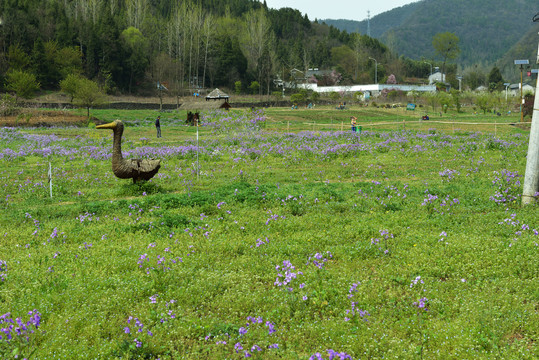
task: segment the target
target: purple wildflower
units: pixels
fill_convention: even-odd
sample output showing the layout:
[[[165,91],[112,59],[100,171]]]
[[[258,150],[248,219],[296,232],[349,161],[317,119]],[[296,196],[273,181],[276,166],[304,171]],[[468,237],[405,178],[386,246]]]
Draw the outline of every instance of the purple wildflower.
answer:
[[[424,284],[423,279],[422,281],[421,276],[417,276],[412,282],[410,285],[410,288],[412,288],[419,283],[422,284]]]
[[[428,299],[424,297],[421,297],[418,302],[414,302],[413,305],[417,307],[419,309],[423,309],[424,311],[428,311],[427,307],[426,309],[426,304],[428,301]]]

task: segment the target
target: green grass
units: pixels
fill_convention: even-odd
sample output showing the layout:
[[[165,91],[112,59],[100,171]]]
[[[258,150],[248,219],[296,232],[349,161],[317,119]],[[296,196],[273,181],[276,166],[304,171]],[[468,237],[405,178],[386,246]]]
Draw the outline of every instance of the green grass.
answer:
[[[429,129],[393,127],[366,128],[360,137],[350,135],[346,119],[356,110],[337,111],[328,107],[311,110],[268,109],[266,130],[245,135],[216,133],[208,127],[200,127],[201,171],[197,178],[195,152],[168,153],[167,149],[195,144],[195,129],[163,120],[163,139],[155,140],[154,113],[95,110],[93,115],[103,120],[126,119],[123,151],[156,150],[163,162],[159,174],[149,182],[138,186],[112,176],[109,160],[99,157],[111,151],[110,132],[78,128],[2,130],[0,189],[0,260],[5,261],[5,280],[0,282],[0,316],[8,312],[26,321],[32,309],[42,313],[41,325],[25,341],[0,341],[0,356],[13,359],[16,351],[36,359],[168,359],[242,359],[246,350],[256,358],[307,359],[318,351],[327,359],[327,349],[348,353],[355,359],[533,359],[539,357],[539,273],[537,205],[521,208],[518,200],[498,204],[491,199],[500,188],[515,196],[522,191],[514,178],[501,176],[502,170],[524,175],[527,138],[525,131],[509,126],[479,133],[477,127],[453,132],[451,125],[436,124]],[[361,109],[358,117],[375,123],[405,118],[412,121],[419,113],[391,110]],[[304,123],[327,124],[345,122],[343,134],[314,129]],[[285,273],[283,260],[294,264],[296,276],[285,286],[274,285]],[[495,118],[454,113],[455,121],[494,122]],[[49,161],[53,169],[53,198],[49,196],[47,177]],[[427,297],[427,311],[413,304]],[[298,135],[284,135],[290,122],[290,132],[307,131]],[[263,323],[253,323],[247,317],[262,317]],[[139,334],[134,317],[145,325]],[[350,313],[352,306],[369,314]],[[244,349],[237,353],[233,346],[239,342]],[[170,117],[182,119],[183,114],[170,113]],[[342,148],[353,143],[363,148]],[[29,153],[16,156],[7,150]],[[270,335],[266,321],[276,330]],[[313,259],[325,264],[318,269]],[[517,118],[502,117],[508,123]],[[249,330],[240,337],[241,327]],[[428,194],[438,196],[429,202]],[[61,139],[47,138],[54,133]]]

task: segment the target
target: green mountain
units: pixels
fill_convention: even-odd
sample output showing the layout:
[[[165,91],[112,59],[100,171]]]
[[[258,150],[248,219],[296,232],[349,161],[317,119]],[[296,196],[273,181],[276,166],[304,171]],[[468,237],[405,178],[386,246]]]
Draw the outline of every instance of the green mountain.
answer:
[[[436,58],[432,45],[432,37],[439,32],[454,32],[460,39],[461,56],[447,66],[450,81],[456,82],[457,66],[481,65],[477,82],[482,84],[486,68],[498,62],[503,71],[515,75],[510,59],[533,55],[536,42],[532,28],[533,0],[425,0],[399,7],[370,19],[370,37],[366,35],[367,23],[342,20],[314,22],[297,10],[290,8],[272,9],[259,0],[117,0],[89,2],[84,0],[27,0],[23,1],[0,1],[0,92],[13,89],[12,82],[32,74],[42,89],[57,90],[61,81],[71,75],[80,75],[98,82],[107,92],[153,94],[157,83],[165,83],[170,91],[178,95],[191,94],[193,89],[218,87],[233,91],[270,94],[282,83],[308,80],[323,85],[373,83],[375,76],[382,83],[392,74],[400,82],[423,83],[430,72],[430,65],[439,66],[442,59]],[[310,73],[315,67],[326,71]]]
[[[533,26],[532,18],[538,12],[536,0],[424,0],[383,13],[374,17],[370,21],[371,36],[378,38],[400,54],[415,59],[436,59],[434,50],[432,46],[432,39],[435,34],[442,32],[451,32],[459,36],[461,52],[458,63],[463,66],[475,64],[492,64],[504,57],[509,50],[523,38]],[[358,31],[366,34],[367,21],[355,22],[339,20],[322,20],[337,28]],[[525,53],[514,55],[520,57],[529,54]]]
[[[427,65],[407,59],[396,58],[382,42],[370,37],[346,32],[329,25],[312,22],[298,10],[290,8],[272,9],[259,0],[118,0],[102,1],[27,0],[23,1],[0,1],[0,92],[12,89],[15,82],[31,75],[35,78],[35,85],[47,90],[57,90],[61,81],[72,75],[80,75],[97,82],[109,92],[150,94],[155,93],[157,83],[164,84],[173,93],[179,95],[192,94],[192,89],[220,87],[228,90],[267,94],[279,89],[277,84],[307,80],[328,85],[372,82],[376,74],[380,80],[394,73],[399,80],[407,78],[424,78],[428,73]],[[330,71],[311,74],[308,70],[314,68]],[[379,67],[369,58],[376,58],[380,62]]]
[[[539,23],[535,23],[523,37],[505,53],[503,57],[497,61],[496,65],[506,77],[513,79],[520,77],[520,73],[519,66],[514,65],[514,60],[519,59],[528,59],[530,62],[530,68],[539,68],[539,64],[536,64],[537,59],[539,36]],[[526,72],[523,76],[527,77]],[[530,79],[524,78],[525,81]]]
[[[376,38],[381,38],[384,33],[396,27],[400,26],[411,16],[415,13],[415,10],[419,3],[413,3],[400,7],[398,7],[375,16],[370,19],[370,36]],[[368,20],[360,21],[340,19],[338,20],[326,19],[324,20],[319,20],[320,23],[326,23],[326,24],[348,32],[349,33],[353,33],[368,34]]]

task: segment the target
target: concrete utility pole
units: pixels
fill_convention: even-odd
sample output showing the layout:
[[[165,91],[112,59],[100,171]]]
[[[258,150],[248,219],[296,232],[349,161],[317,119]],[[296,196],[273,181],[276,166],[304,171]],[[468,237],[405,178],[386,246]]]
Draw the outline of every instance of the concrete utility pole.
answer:
[[[536,88],[532,119],[532,123],[530,133],[530,137],[527,157],[525,177],[523,188],[522,205],[526,205],[537,201],[535,196],[539,190],[539,91],[539,75],[538,77]],[[539,22],[539,14],[536,14],[533,20],[535,22]],[[538,48],[537,64],[539,62],[539,46]]]
[[[375,62],[375,84],[378,84],[377,75],[377,60],[371,57],[368,58],[372,60]]]
[[[505,95],[506,101],[507,104],[508,96],[508,87],[512,84],[508,83],[504,83],[506,96]]]
[[[514,63],[515,65],[519,65],[520,67],[520,108],[521,118],[520,122],[523,122],[523,101],[524,103],[523,94],[523,75],[524,65],[528,65],[529,64],[529,60],[525,59],[523,60],[515,60]]]

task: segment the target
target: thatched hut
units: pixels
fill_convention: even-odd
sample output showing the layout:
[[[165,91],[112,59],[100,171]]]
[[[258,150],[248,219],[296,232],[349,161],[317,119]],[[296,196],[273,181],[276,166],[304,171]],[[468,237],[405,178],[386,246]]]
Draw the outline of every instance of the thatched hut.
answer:
[[[230,96],[219,89],[217,88],[215,89],[205,97],[206,99],[206,101],[213,100],[225,100],[225,102],[228,102],[229,97]]]
[[[196,111],[211,110],[223,109],[227,110],[232,107],[228,101],[229,95],[217,88],[209,93],[205,98],[206,101],[202,101],[201,99],[193,97],[185,100],[182,104],[180,108],[184,110]]]
[[[220,90],[221,89],[216,88],[205,97],[206,101],[207,102],[211,103],[215,102],[219,103],[219,107],[218,108],[227,110],[231,108],[231,106],[228,101],[229,99],[229,95]],[[209,101],[212,100],[214,101]]]

